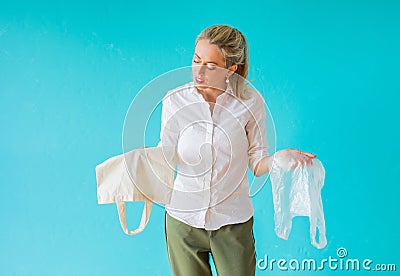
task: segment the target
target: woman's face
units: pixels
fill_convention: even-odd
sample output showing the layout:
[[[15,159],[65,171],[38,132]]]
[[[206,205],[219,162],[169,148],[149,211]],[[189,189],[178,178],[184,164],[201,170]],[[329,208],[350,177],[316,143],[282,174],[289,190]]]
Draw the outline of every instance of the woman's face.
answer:
[[[210,44],[208,39],[200,39],[196,45],[193,58],[192,63],[193,80],[198,90],[210,92],[215,91],[215,89],[224,91],[226,88],[226,78],[233,72],[229,72],[229,70],[225,69],[225,61],[222,53],[217,45]]]

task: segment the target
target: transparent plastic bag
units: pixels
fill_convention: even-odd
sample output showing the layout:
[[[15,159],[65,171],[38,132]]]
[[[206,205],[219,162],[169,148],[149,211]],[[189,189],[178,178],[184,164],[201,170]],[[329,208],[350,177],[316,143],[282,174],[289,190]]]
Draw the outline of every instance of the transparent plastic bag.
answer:
[[[270,174],[273,195],[275,230],[277,236],[283,239],[288,239],[291,231],[293,217],[298,216],[308,216],[310,223],[310,236],[312,245],[319,249],[323,248],[327,245],[325,222],[321,194],[321,190],[324,184],[325,170],[320,160],[316,159],[306,159],[302,162],[296,161],[295,155],[299,154],[294,151],[280,151],[274,154],[273,163]],[[317,229],[318,227],[318,242],[316,239]]]

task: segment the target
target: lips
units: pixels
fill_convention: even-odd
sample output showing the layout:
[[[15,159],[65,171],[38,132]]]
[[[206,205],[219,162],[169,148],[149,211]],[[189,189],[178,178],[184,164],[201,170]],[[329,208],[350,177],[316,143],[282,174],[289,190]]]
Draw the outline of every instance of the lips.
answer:
[[[197,84],[203,84],[204,83],[204,79],[197,76],[196,78],[195,76],[195,80]]]

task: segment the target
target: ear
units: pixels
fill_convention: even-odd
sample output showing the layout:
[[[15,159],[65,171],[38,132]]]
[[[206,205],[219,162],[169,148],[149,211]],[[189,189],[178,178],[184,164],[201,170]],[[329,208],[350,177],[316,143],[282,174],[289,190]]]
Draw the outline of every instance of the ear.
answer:
[[[237,64],[234,64],[228,68],[229,70],[235,72],[237,69],[238,68]]]
[[[234,64],[229,67],[228,68],[229,72],[228,70],[228,77],[230,76],[237,70],[238,66],[235,64]]]

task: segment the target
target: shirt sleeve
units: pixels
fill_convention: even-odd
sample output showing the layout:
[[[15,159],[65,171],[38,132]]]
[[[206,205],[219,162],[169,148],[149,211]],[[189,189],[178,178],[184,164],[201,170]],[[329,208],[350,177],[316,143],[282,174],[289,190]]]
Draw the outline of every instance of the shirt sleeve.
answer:
[[[179,130],[177,120],[176,111],[173,110],[171,99],[171,94],[169,93],[163,98],[162,103],[161,125],[160,136],[160,140],[157,146],[158,147],[162,146],[166,146],[177,147],[178,140],[179,136]]]
[[[257,93],[257,97],[254,102],[254,103],[250,109],[250,117],[245,127],[246,132],[249,146],[248,149],[249,166],[253,173],[257,164],[263,157],[269,156],[268,151],[268,142],[266,138],[266,111],[264,105],[264,101],[261,95]]]

